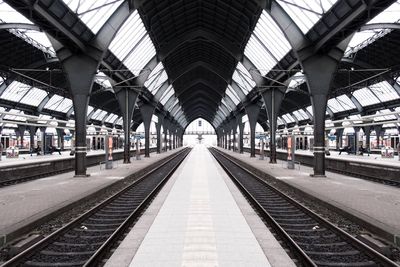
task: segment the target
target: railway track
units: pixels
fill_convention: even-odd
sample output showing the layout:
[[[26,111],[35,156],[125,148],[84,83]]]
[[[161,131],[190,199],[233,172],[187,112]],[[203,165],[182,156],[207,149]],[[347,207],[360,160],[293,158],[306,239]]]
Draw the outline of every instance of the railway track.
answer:
[[[43,166],[42,170],[46,170],[45,171],[38,174],[29,175],[22,177],[7,179],[2,178],[0,177],[0,188],[3,187],[17,184],[29,181],[47,177],[57,175],[63,173],[69,172],[74,170],[74,166],[60,169],[55,171],[50,167],[46,166]],[[89,167],[98,165],[101,161],[97,161],[93,163],[86,165]],[[34,164],[32,165],[41,165],[46,163],[47,162],[43,162]],[[151,148],[150,152],[155,152],[157,148]],[[18,168],[18,167],[8,167],[4,168],[3,169]],[[140,154],[144,156],[144,150],[142,150]],[[22,168],[26,169],[26,166],[22,166]],[[1,176],[2,169],[1,169],[0,170],[0,176]],[[71,158],[67,158],[66,160],[71,160]],[[104,159],[103,158],[104,156],[100,158]],[[28,170],[27,173],[29,173]]]
[[[190,151],[190,149],[184,149],[179,153],[168,161],[161,164],[156,168],[145,174],[136,181],[85,213],[28,249],[1,265],[1,267],[20,266],[99,266],[106,255],[115,244],[135,222],[143,211],[166,182]]]
[[[279,235],[289,247],[299,261],[304,266],[400,266],[326,220],[309,209],[267,183],[250,171],[240,166],[215,149],[210,149],[212,154],[247,198],[258,211],[263,218]]]
[[[382,178],[378,178],[373,176],[369,176],[365,174],[361,174],[356,172],[350,171],[345,168],[335,169],[328,166],[327,167],[326,166],[328,172],[329,171],[336,173],[342,174],[348,176],[354,177],[379,183],[400,188],[400,179],[399,181]],[[313,167],[313,165],[300,160],[301,164],[306,166]],[[250,148],[244,148],[245,153],[246,152],[250,152]],[[260,156],[260,151],[256,149],[256,154]],[[353,164],[357,164],[359,163],[355,163]],[[298,158],[295,159],[298,160]]]

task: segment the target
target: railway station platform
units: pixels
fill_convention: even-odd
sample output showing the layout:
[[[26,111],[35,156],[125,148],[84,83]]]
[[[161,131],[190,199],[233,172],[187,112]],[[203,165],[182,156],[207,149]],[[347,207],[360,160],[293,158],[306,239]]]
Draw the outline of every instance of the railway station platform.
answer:
[[[216,148],[235,158],[268,175],[280,180],[301,191],[311,196],[321,200],[358,220],[361,220],[362,224],[367,224],[369,229],[390,241],[400,245],[400,188],[382,184],[327,171],[325,177],[319,178],[309,176],[312,172],[312,168],[301,164],[300,168],[288,169],[285,161],[278,160],[276,165],[268,163],[268,156],[263,160],[259,160],[259,155],[251,159],[248,152],[241,154],[217,147]],[[374,164],[380,163],[386,166],[392,166],[397,160],[390,159],[392,161],[371,159]],[[353,161],[359,156],[344,156],[349,160]],[[365,156],[357,158],[364,161]]]
[[[108,261],[105,266],[142,266],[247,266],[295,266],[295,265],[227,175],[218,164],[204,145],[196,145],[188,156],[174,174]]]
[[[52,154],[40,155],[39,156],[35,153],[32,154],[32,156],[29,154],[20,154],[18,158],[7,158],[3,156],[0,162],[0,168],[7,167],[22,165],[33,163],[46,162],[54,160],[64,159],[71,158],[75,157],[70,155],[70,151],[62,151],[60,155],[57,151]],[[106,151],[102,150],[91,150],[87,152],[87,156],[104,155]],[[123,148],[121,149],[117,149],[113,150],[113,154],[123,153]],[[140,149],[144,152],[144,147]],[[154,149],[154,147],[150,147],[150,149]]]
[[[33,224],[39,224],[40,221],[48,220],[51,215],[61,209],[72,208],[70,206],[89,195],[93,194],[122,179],[145,168],[153,163],[157,162],[183,148],[179,148],[161,154],[151,153],[150,158],[141,157],[141,161],[132,159],[132,164],[122,164],[122,160],[114,161],[114,168],[107,170],[98,166],[88,167],[87,172],[91,176],[83,178],[73,178],[74,172],[69,172],[0,188],[0,246],[25,232],[25,229],[30,229]]]

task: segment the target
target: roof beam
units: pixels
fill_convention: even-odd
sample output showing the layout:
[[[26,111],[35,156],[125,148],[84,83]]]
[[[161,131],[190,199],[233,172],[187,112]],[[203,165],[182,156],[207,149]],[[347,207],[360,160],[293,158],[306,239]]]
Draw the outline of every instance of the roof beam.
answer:
[[[161,62],[169,55],[173,52],[177,50],[181,46],[188,42],[194,41],[198,38],[202,38],[202,41],[209,41],[214,43],[218,45],[227,52],[231,55],[238,61],[241,59],[241,51],[237,47],[223,39],[212,33],[203,29],[199,29],[194,31],[188,32],[179,38],[170,43],[164,47],[159,48],[158,57]]]

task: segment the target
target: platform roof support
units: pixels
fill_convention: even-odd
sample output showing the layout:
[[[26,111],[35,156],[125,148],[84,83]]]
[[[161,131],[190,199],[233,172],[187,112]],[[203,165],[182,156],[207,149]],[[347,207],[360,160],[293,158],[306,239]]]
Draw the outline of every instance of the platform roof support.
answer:
[[[152,116],[154,112],[155,107],[152,105],[146,104],[144,104],[140,106],[140,111],[142,118],[144,126],[145,132],[145,157],[150,157],[150,128]]]
[[[245,107],[246,112],[248,116],[250,127],[250,157],[255,157],[255,130],[258,117],[260,111],[260,107],[256,104],[250,104]]]
[[[124,158],[123,163],[126,164],[130,163],[130,153],[131,141],[130,137],[131,129],[131,123],[134,109],[138,94],[137,92],[129,88],[121,88],[116,90],[116,95],[120,108],[123,118],[124,140]]]

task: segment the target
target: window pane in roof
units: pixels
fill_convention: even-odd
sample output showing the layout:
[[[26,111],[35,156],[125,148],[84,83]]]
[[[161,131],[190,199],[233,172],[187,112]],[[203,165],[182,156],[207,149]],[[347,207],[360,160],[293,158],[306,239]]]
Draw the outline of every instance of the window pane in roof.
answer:
[[[105,122],[110,123],[114,123],[114,122],[118,117],[119,116],[113,113],[111,113],[107,118],[105,121]]]
[[[87,113],[88,116],[94,109],[94,107],[90,106],[88,106]]]
[[[346,95],[342,95],[335,98],[337,99],[337,100],[343,108],[345,110],[349,110],[357,108],[350,98]]]
[[[298,120],[305,120],[309,119],[309,118],[305,112],[303,111],[305,110],[299,109],[301,110],[297,110],[293,112],[293,114],[297,119]]]
[[[284,122],[280,116],[279,117],[278,115],[277,120],[278,125],[284,125],[285,124],[285,120]]]
[[[44,107],[46,109],[52,110],[56,110],[56,109],[63,100],[64,98],[58,95],[53,95],[50,99],[46,104]]]
[[[101,121],[107,114],[107,112],[100,109],[99,109],[95,111],[91,118],[91,119],[95,120],[99,120]]]
[[[335,113],[339,112],[344,111],[344,109],[341,105],[336,98],[333,98],[329,99],[327,104],[330,109]]]
[[[392,30],[384,29],[376,29],[374,30],[360,31],[355,33],[348,46],[346,50],[346,56],[357,51],[362,48],[389,33]],[[378,23],[390,23],[399,22],[400,16],[400,2],[397,1],[390,6],[379,14],[370,20],[367,24]]]
[[[276,0],[284,9],[302,31],[303,33],[307,33],[315,24],[322,16],[326,11],[330,9],[337,0],[322,0],[324,1],[318,0]]]
[[[283,119],[288,123],[295,122],[295,121],[291,115],[289,114],[286,114],[282,115]]]
[[[153,44],[148,35],[139,15],[137,11],[132,13],[132,14],[120,29],[114,39],[110,45],[110,49],[131,71],[134,75],[138,75],[145,66],[156,53]]]
[[[264,48],[268,50],[276,60],[280,60],[291,50],[291,46],[282,32],[275,22],[264,9],[254,30],[253,34],[260,42],[264,47]]]
[[[66,113],[71,109],[73,105],[72,100],[68,98],[64,98],[61,102],[60,104],[55,110],[59,112]],[[89,110],[89,107],[88,108]]]
[[[366,106],[376,104],[380,102],[378,98],[367,88],[363,88],[353,92],[353,96],[357,99],[362,106]]]
[[[272,55],[268,53],[264,47],[260,42],[255,36],[251,36],[246,46],[244,53],[255,66],[263,76],[267,74],[277,63],[277,61]]]
[[[45,33],[31,30],[26,30],[10,29],[9,32],[24,40],[29,43],[42,50],[46,52],[51,52],[52,55],[55,56],[52,46]],[[11,7],[3,1],[0,1],[0,22],[13,23],[21,23],[34,24],[24,16]]]
[[[235,93],[233,89],[229,84],[226,90],[226,93],[229,98],[233,101],[235,105],[239,105],[237,104],[240,103],[240,100],[236,93]]]
[[[250,74],[244,66],[239,62],[236,69],[233,74],[232,79],[237,83],[244,93],[246,96],[248,92],[254,88],[256,84],[253,80]]]
[[[313,116],[313,109],[311,105],[306,108],[306,110],[311,114],[309,115]]]
[[[119,117],[117,121],[116,120],[115,124],[120,125],[124,124],[123,123],[123,117]]]
[[[161,104],[164,105],[165,105],[165,104],[168,100],[174,93],[174,90],[171,84],[166,91],[164,93],[160,100]]]
[[[395,90],[388,82],[384,81],[373,85],[369,86],[370,90],[378,97],[381,102],[384,102],[397,99],[399,98],[399,96]]]
[[[47,92],[43,90],[36,88],[31,88],[33,89],[29,90],[27,94],[21,99],[21,103],[33,106],[38,106],[43,100],[47,95]]]
[[[226,106],[230,113],[232,110],[225,100],[226,99],[222,98],[221,101],[222,104]]]
[[[168,107],[167,108],[168,111],[171,112],[175,106],[179,104],[179,101],[176,97],[173,103],[173,104]]]
[[[89,0],[63,0],[69,7],[72,11],[76,13],[85,24],[96,34],[104,24],[113,13],[123,1],[121,0],[95,0],[97,1]]]
[[[156,94],[158,90],[161,86],[168,78],[168,76],[161,62],[155,67],[157,68],[154,68],[149,77],[144,84],[147,89],[154,95]]]
[[[15,102],[19,102],[28,92],[32,87],[28,85],[15,81],[13,81],[5,90],[1,96],[0,97],[0,98],[11,101]]]

